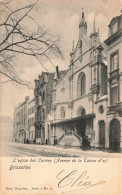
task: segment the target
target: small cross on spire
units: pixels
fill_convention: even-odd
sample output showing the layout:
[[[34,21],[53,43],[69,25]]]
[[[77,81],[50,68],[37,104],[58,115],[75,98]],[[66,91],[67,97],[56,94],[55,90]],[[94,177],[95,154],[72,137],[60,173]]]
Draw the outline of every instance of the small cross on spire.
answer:
[[[84,17],[84,7],[82,7],[82,20]]]

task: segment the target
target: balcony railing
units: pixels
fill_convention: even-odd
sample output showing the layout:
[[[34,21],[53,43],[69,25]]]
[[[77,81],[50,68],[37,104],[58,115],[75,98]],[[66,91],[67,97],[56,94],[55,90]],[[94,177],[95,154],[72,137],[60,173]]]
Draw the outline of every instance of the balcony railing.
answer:
[[[122,102],[119,102],[113,105],[108,106],[108,112],[114,112],[112,111],[122,113]]]

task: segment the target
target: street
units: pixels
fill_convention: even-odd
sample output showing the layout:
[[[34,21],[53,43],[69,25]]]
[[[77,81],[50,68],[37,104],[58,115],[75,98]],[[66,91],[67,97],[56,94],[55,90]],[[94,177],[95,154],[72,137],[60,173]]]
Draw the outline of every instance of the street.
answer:
[[[4,157],[25,157],[23,156],[30,157],[67,157],[101,157],[106,158],[110,157],[111,158],[115,157],[118,158],[122,157],[122,154],[118,153],[111,153],[97,150],[93,149],[84,151],[82,149],[78,148],[64,148],[57,146],[39,145],[23,144],[19,143],[7,142],[2,142],[1,145],[1,156]]]

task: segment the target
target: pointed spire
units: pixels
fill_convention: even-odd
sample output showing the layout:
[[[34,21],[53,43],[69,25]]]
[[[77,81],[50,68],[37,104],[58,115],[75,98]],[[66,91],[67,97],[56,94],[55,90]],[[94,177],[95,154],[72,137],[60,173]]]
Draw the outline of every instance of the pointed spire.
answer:
[[[98,29],[98,41],[100,45],[100,39],[99,28]]]
[[[87,36],[87,23],[85,18],[84,7],[82,9],[82,15],[79,25],[79,34],[81,37],[81,34],[85,34],[83,35]]]
[[[84,7],[82,7],[82,19],[86,18],[85,17],[84,12]]]
[[[92,34],[96,33],[96,26],[95,19],[94,17],[93,29],[93,30]]]

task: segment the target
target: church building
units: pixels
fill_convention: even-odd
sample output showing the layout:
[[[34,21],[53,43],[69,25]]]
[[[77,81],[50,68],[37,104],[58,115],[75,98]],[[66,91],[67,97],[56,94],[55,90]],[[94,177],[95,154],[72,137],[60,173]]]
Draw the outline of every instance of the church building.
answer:
[[[73,40],[73,45],[72,50],[70,54],[70,59],[69,68],[55,84],[53,87],[52,98],[52,102],[50,114],[48,116],[46,123],[49,135],[51,135],[47,138],[51,140],[51,144],[57,144],[67,146],[82,146],[82,140],[83,136],[87,136],[91,146],[94,147],[103,148],[107,147],[107,133],[106,126],[107,120],[106,116],[107,108],[107,74],[106,51],[106,45],[100,42],[99,35],[99,30],[96,30],[95,19],[93,22],[93,29],[89,37],[87,31],[87,24],[84,11],[82,11],[81,19],[79,25],[79,35],[76,47]]]

